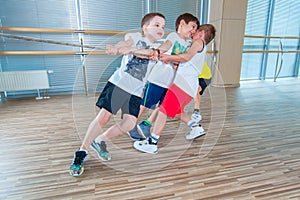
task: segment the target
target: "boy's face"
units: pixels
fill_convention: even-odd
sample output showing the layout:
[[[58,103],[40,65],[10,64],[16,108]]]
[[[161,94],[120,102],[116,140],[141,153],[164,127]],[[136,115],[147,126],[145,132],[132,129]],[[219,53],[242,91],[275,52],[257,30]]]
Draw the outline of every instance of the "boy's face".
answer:
[[[147,37],[150,41],[154,42],[161,39],[164,35],[165,21],[165,19],[159,16],[156,16],[150,20],[149,24],[145,25],[144,25],[143,29],[145,37]]]
[[[197,28],[197,23],[193,21],[191,21],[187,23],[183,20],[182,19],[180,25],[181,25],[178,30],[178,33],[182,34],[183,36],[187,38],[191,37],[194,32],[195,34],[195,32]]]
[[[204,34],[205,34],[204,30],[198,31],[200,30],[196,30],[192,35],[192,39],[194,40],[202,38],[200,39],[204,40]]]

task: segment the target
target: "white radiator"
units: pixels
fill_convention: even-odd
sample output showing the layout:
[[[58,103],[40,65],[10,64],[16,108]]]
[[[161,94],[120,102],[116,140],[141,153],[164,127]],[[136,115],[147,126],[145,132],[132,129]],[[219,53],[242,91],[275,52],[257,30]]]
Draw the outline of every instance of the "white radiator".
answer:
[[[36,90],[38,91],[38,95],[37,99],[41,99],[39,90],[42,89],[49,89],[49,86],[48,73],[52,73],[52,71],[44,70],[32,70],[30,71],[16,71],[4,72],[0,72],[0,92],[17,91],[32,90]]]

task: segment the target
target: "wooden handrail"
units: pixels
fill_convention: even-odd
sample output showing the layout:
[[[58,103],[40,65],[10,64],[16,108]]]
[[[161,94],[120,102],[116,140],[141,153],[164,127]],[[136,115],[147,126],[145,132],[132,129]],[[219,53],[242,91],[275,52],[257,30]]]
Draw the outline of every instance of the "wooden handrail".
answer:
[[[42,55],[76,55],[76,52],[68,51],[59,52],[57,51],[2,51],[4,52],[0,52],[0,56],[25,56]]]
[[[35,32],[54,33],[77,33],[96,34],[113,34],[111,35],[118,34],[125,34],[129,32],[110,30],[84,30],[68,29],[64,29],[44,28],[36,28],[16,27],[0,27],[1,32],[2,31],[21,32]],[[246,38],[265,38],[284,39],[300,39],[300,36],[260,36],[248,35],[243,36]]]
[[[300,52],[300,50],[283,50],[285,51],[277,50],[244,50],[243,53],[296,53]]]
[[[66,51],[2,51],[1,53],[0,51],[0,56],[31,56],[48,55],[107,55],[105,52],[101,51],[86,51],[82,52]],[[217,53],[217,51],[207,51],[208,55],[209,54]]]
[[[266,38],[281,39],[300,39],[300,37],[298,36],[258,36],[246,35],[243,37],[248,38]]]
[[[121,34],[125,34],[128,32],[121,31],[117,31],[109,30],[111,31],[105,30],[84,30],[66,29],[62,29],[44,28],[31,28],[13,27],[0,27],[1,32],[2,31],[19,32],[30,32],[35,33],[33,32],[46,33],[77,33],[96,34],[104,34],[108,35]]]

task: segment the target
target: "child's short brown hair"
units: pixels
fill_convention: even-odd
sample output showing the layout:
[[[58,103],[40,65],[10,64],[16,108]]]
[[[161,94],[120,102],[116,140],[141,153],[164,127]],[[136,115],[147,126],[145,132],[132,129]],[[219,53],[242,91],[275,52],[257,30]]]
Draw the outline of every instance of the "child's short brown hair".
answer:
[[[203,24],[199,26],[197,31],[202,31],[202,29],[205,33],[204,39],[206,44],[208,44],[214,39],[216,31],[215,27],[211,24]]]
[[[165,19],[165,16],[163,14],[156,12],[152,12],[154,13],[149,13],[145,15],[142,19],[141,24],[142,29],[144,27],[142,26],[148,23],[150,23],[150,20],[154,18],[156,16],[163,17],[161,18]]]
[[[193,23],[194,21],[197,25],[197,29],[199,26],[199,22],[198,18],[193,15],[189,13],[185,13],[177,17],[176,22],[176,31],[178,31],[178,28],[181,20],[184,20],[187,24],[192,21]]]

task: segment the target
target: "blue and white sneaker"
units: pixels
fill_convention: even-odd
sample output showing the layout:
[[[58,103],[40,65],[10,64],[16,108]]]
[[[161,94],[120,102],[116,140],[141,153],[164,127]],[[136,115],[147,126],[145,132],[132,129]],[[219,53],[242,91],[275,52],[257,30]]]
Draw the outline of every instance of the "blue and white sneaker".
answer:
[[[144,121],[142,122],[138,125],[137,124],[137,129],[139,133],[144,139],[150,136],[150,133],[151,125],[146,124]]]
[[[186,136],[186,140],[193,140],[206,134],[204,130],[200,124],[198,124],[194,125],[192,128],[191,126],[191,130]]]
[[[127,132],[127,133],[131,140],[136,141],[140,141],[145,139],[146,138],[142,136],[139,132],[137,126],[135,126],[131,131]]]
[[[201,119],[202,121],[202,116],[200,112],[194,111],[192,115],[191,116],[192,120],[196,123],[200,123]]]
[[[157,154],[158,152],[158,150],[157,143],[154,143],[152,138],[151,137],[151,136],[146,139],[142,141],[135,141],[133,145],[136,150],[146,153],[151,154]]]

